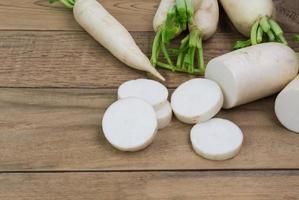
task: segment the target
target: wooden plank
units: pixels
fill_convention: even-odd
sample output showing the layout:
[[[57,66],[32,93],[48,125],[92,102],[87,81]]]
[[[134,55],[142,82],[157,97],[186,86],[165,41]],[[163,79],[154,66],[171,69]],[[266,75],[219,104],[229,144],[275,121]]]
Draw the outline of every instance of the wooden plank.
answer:
[[[145,76],[145,73],[129,68],[114,58],[111,54],[84,32],[44,31],[40,32],[32,31],[0,31],[0,59],[1,63],[0,72],[0,87],[81,87],[90,88],[117,87],[124,81]],[[227,33],[217,33],[215,37],[205,43],[205,56],[206,62],[214,57],[230,51],[232,46],[233,42],[240,38],[239,34]],[[133,32],[133,35],[141,49],[148,55],[150,54],[151,45],[153,38],[153,32]],[[169,87],[174,87],[186,80],[190,79],[192,76],[161,70],[162,74],[166,77],[167,81],[165,84]],[[297,51],[299,51],[299,46],[292,42],[289,44]],[[293,34],[287,34],[289,40]]]
[[[101,121],[104,110],[116,99],[115,91],[102,89],[5,89],[1,88],[0,93],[0,124],[1,128],[0,135],[0,171],[79,170],[167,170],[242,169],[275,169],[279,168],[290,169],[299,169],[299,139],[298,135],[288,131],[281,126],[277,120],[273,110],[274,98],[269,98],[228,111],[223,111],[217,116],[231,120],[240,126],[245,136],[244,145],[239,155],[233,159],[222,162],[215,162],[206,160],[196,155],[192,150],[189,140],[190,125],[185,125],[175,120],[166,129],[159,131],[152,145],[143,151],[132,153],[123,153],[112,148],[105,139],[101,131]]]
[[[297,200],[299,196],[299,171],[264,171],[266,172],[254,171],[247,172],[239,171],[232,172],[143,172],[133,173],[127,172],[120,173],[116,172],[112,173],[57,173],[51,174],[47,173],[5,174],[0,174],[0,196],[1,200],[21,200],[25,199],[36,200],[40,199],[45,200],[69,200],[73,199],[80,200],[103,199],[108,200],[112,199],[133,200],[146,200],[150,199],[167,200],[180,199],[196,200],[200,199],[211,200],[250,200],[254,199],[267,200]]]
[[[58,4],[49,5],[49,4],[46,0],[42,1],[38,0],[1,0],[0,7],[0,29],[11,30],[81,30],[80,28],[74,20],[71,11]],[[160,0],[152,0],[148,1],[140,0],[100,0],[104,7],[120,21],[129,31],[152,31],[152,20]],[[295,0],[275,0],[277,11],[277,17],[279,22],[283,27],[285,31],[294,32],[299,32],[299,13],[298,15],[299,6]]]

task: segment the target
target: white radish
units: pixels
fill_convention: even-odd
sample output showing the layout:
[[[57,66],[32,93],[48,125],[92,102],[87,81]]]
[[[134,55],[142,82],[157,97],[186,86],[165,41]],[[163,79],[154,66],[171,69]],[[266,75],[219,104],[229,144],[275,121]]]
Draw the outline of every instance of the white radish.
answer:
[[[299,133],[299,76],[297,76],[291,83],[287,85],[277,97],[275,103],[275,112],[277,117],[282,124],[284,126],[288,129],[297,133]]]
[[[137,151],[146,148],[150,144],[151,144],[157,131],[158,126],[157,121],[156,114],[152,106],[144,101],[140,99],[134,98],[127,98],[125,99],[119,100],[111,105],[109,107],[104,114],[102,122],[102,127],[104,135],[111,145],[120,150],[125,151]]]
[[[192,74],[196,74],[203,75],[205,71],[204,61],[203,54],[203,46],[202,41],[210,38],[216,32],[219,19],[219,9],[217,0],[194,0],[193,3],[194,10],[194,14],[191,21],[189,22],[189,26],[190,34],[185,37],[181,42],[180,48],[180,52],[178,56],[176,65],[177,69],[175,70]],[[199,63],[195,64],[196,56]]]
[[[275,22],[274,17],[275,8],[272,0],[220,0],[221,4],[232,22],[238,31],[251,39],[244,41],[237,41],[234,47],[236,49],[243,48],[247,46],[254,45],[266,42],[280,42],[286,44],[288,43],[283,35],[283,32],[277,22]]]
[[[250,36],[252,26],[258,19],[264,16],[271,17],[273,16],[274,9],[274,5],[272,0],[220,0],[220,1],[228,16],[236,28],[239,32],[246,36]]]
[[[172,109],[170,103],[167,101],[161,108],[156,111],[157,118],[158,122],[158,129],[162,129],[168,126],[170,123],[172,119]]]
[[[287,46],[279,43],[264,43],[231,52],[213,59],[207,65],[205,77],[218,83],[221,88],[224,95],[224,108],[232,108],[236,106],[251,102],[276,93],[283,89],[298,73],[298,68],[299,66],[298,59],[295,52]]]
[[[60,1],[68,7],[73,8],[74,17],[79,24],[97,41],[112,53],[114,56],[127,65],[133,68],[151,73],[153,75],[161,80],[165,80],[160,74],[152,65],[149,60],[140,49],[136,44],[133,38],[123,25],[118,22],[102,5],[95,0],[55,0]]]
[[[227,120],[215,118],[206,122],[197,124],[192,128],[190,136],[192,146],[195,152],[201,156],[207,159],[214,160],[224,160],[232,158],[238,154],[242,145],[243,141],[243,134],[239,127],[233,123]]]
[[[195,8],[195,13],[193,17],[193,23],[189,25],[190,32],[191,31],[195,29],[199,30],[200,34],[201,37],[205,40],[210,38],[216,32],[219,19],[219,12],[218,1],[216,0],[193,0],[194,4],[198,3]]]
[[[118,89],[118,98],[121,99],[129,97],[134,97],[139,98],[147,102],[154,107],[155,110],[157,110],[164,105],[164,104],[167,100],[168,96],[168,91],[166,87],[160,83],[156,81],[147,79],[138,79],[134,80],[131,80],[123,83]]]
[[[220,88],[215,82],[201,78],[193,79],[186,82],[182,84],[176,89],[172,95],[171,100],[171,105],[174,113],[177,118],[184,123],[193,124],[206,121],[210,119],[216,115],[222,107],[223,103],[223,96]]]
[[[156,33],[157,32],[158,32],[160,27],[165,23],[167,16],[168,11],[175,5],[175,0],[161,0],[161,1],[154,17],[153,22],[153,27]]]

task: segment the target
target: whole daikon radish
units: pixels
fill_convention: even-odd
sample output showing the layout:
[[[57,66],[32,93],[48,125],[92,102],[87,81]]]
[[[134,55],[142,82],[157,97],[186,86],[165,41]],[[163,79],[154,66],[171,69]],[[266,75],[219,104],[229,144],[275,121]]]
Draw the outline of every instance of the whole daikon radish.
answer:
[[[127,65],[133,68],[151,73],[153,75],[161,80],[165,80],[155,68],[151,64],[149,60],[140,49],[136,44],[133,38],[123,25],[118,22],[102,5],[95,0],[49,0],[52,2],[59,1],[69,8],[73,8],[74,16],[77,22],[96,40],[113,54],[114,56]]]
[[[270,41],[283,42],[281,43],[287,44],[287,42],[283,35],[283,32],[279,25],[275,22],[274,17],[275,8],[272,0],[220,0],[221,4],[232,22],[238,31],[251,39],[244,41],[238,41],[235,46],[235,49],[242,48],[248,46]]]
[[[190,34],[185,37],[181,42],[181,47],[180,45],[179,53],[176,66],[178,68],[177,71],[181,71],[186,72],[190,74],[199,74],[203,75],[205,71],[204,61],[203,54],[203,48],[202,41],[210,38],[216,32],[219,19],[219,9],[217,0],[193,0],[193,4],[195,9],[192,19],[189,23],[189,28]],[[198,63],[195,65],[195,55],[197,58]]]
[[[291,83],[287,85],[277,97],[275,103],[275,112],[277,117],[282,124],[284,126],[288,129],[295,132],[299,133],[299,76],[297,76]]]
[[[224,95],[224,108],[230,108],[256,100],[276,93],[283,89],[289,82],[295,78],[298,73],[299,64],[296,53],[289,47],[280,43],[264,43],[231,52],[213,59],[208,63],[205,76],[207,78],[216,81],[221,88]]]

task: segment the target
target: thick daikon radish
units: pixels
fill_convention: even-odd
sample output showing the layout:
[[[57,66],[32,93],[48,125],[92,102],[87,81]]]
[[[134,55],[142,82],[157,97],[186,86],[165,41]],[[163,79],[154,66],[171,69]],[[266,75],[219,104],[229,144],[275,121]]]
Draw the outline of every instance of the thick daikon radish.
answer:
[[[135,80],[131,80],[123,83],[118,89],[118,98],[121,99],[129,97],[136,97],[141,99],[147,102],[154,107],[155,110],[158,110],[165,103],[166,103],[168,96],[168,91],[166,87],[160,83],[156,81],[147,79],[137,79]]]
[[[170,104],[168,101],[162,105],[161,108],[156,111],[157,118],[158,122],[158,129],[162,129],[168,126],[170,123],[172,119],[172,109]]]
[[[59,1],[69,8],[73,9],[74,16],[77,22],[97,41],[112,53],[114,56],[127,65],[133,68],[151,73],[153,75],[161,80],[165,80],[160,74],[152,65],[149,60],[146,56],[140,49],[135,42],[133,38],[123,25],[118,22],[100,3],[95,0],[49,0],[52,2]]]
[[[291,80],[295,78],[298,73],[298,59],[295,52],[287,46],[279,43],[264,43],[235,51],[215,58],[210,61],[207,66],[205,77],[218,83],[221,88],[224,95],[224,108],[230,108],[256,100],[276,93],[283,89]]]
[[[299,133],[299,76],[297,76],[291,83],[287,85],[287,86],[278,96],[275,103],[275,112],[277,117],[282,124],[284,126],[288,129],[295,132]]]
[[[192,146],[195,152],[203,157],[207,159],[214,160],[224,160],[229,159],[237,155],[242,145],[243,139],[243,134],[239,127],[233,123],[227,120],[215,118],[205,122],[197,124],[192,128],[190,136]]]
[[[182,84],[176,89],[172,95],[171,100],[171,105],[174,113],[179,120],[185,123],[192,124],[209,120],[217,114],[221,108],[223,104],[223,96],[220,87],[213,81],[201,78],[193,79],[186,82]]]
[[[236,49],[265,42],[273,41],[280,42],[287,44],[285,37],[283,36],[283,32],[279,25],[274,21],[274,14],[275,10],[274,5],[272,0],[220,0],[221,4],[232,22],[239,32],[251,39],[244,41],[238,41],[234,48]]]
[[[157,131],[158,125],[155,111],[151,105],[140,99],[136,98],[127,98],[125,99],[119,100],[111,105],[104,114],[102,122],[102,128],[105,136],[111,145],[120,150],[125,151],[137,151],[143,149],[148,146],[152,142],[155,135]]]

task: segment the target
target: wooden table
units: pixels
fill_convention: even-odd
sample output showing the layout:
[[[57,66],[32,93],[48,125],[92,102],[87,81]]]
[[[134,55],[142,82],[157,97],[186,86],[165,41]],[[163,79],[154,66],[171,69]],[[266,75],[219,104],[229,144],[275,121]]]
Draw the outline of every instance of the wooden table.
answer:
[[[0,200],[69,200],[110,199],[131,200],[168,199],[181,200],[192,199],[251,200],[255,199],[272,200],[280,199],[291,200],[299,199],[299,135],[288,131],[281,126],[275,116],[273,109],[275,96],[227,111],[222,111],[218,116],[232,120],[240,126],[244,132],[245,138],[244,145],[239,155],[233,159],[222,162],[212,162],[197,156],[191,149],[189,138],[190,126],[173,120],[171,126],[159,132],[152,145],[143,151],[135,153],[123,153],[112,148],[104,138],[101,129],[101,119],[104,111],[116,98],[116,88],[124,81],[145,76],[145,74],[128,68],[114,58],[78,26],[73,19],[71,11],[58,4],[51,5],[45,0],[1,0],[0,7],[0,149]],[[150,54],[150,48],[153,37],[151,22],[159,0],[101,0],[102,4],[129,29],[138,44],[146,54]],[[233,41],[242,37],[233,29],[224,14],[221,14],[220,28],[214,38],[205,43],[205,60],[230,51]],[[299,3],[295,0],[276,0],[278,21],[286,31],[286,36],[290,40],[293,34],[299,32]],[[161,70],[162,74],[167,78],[166,84],[170,90],[191,77],[186,75],[173,73]],[[299,45],[290,41],[290,46],[299,52]]]

